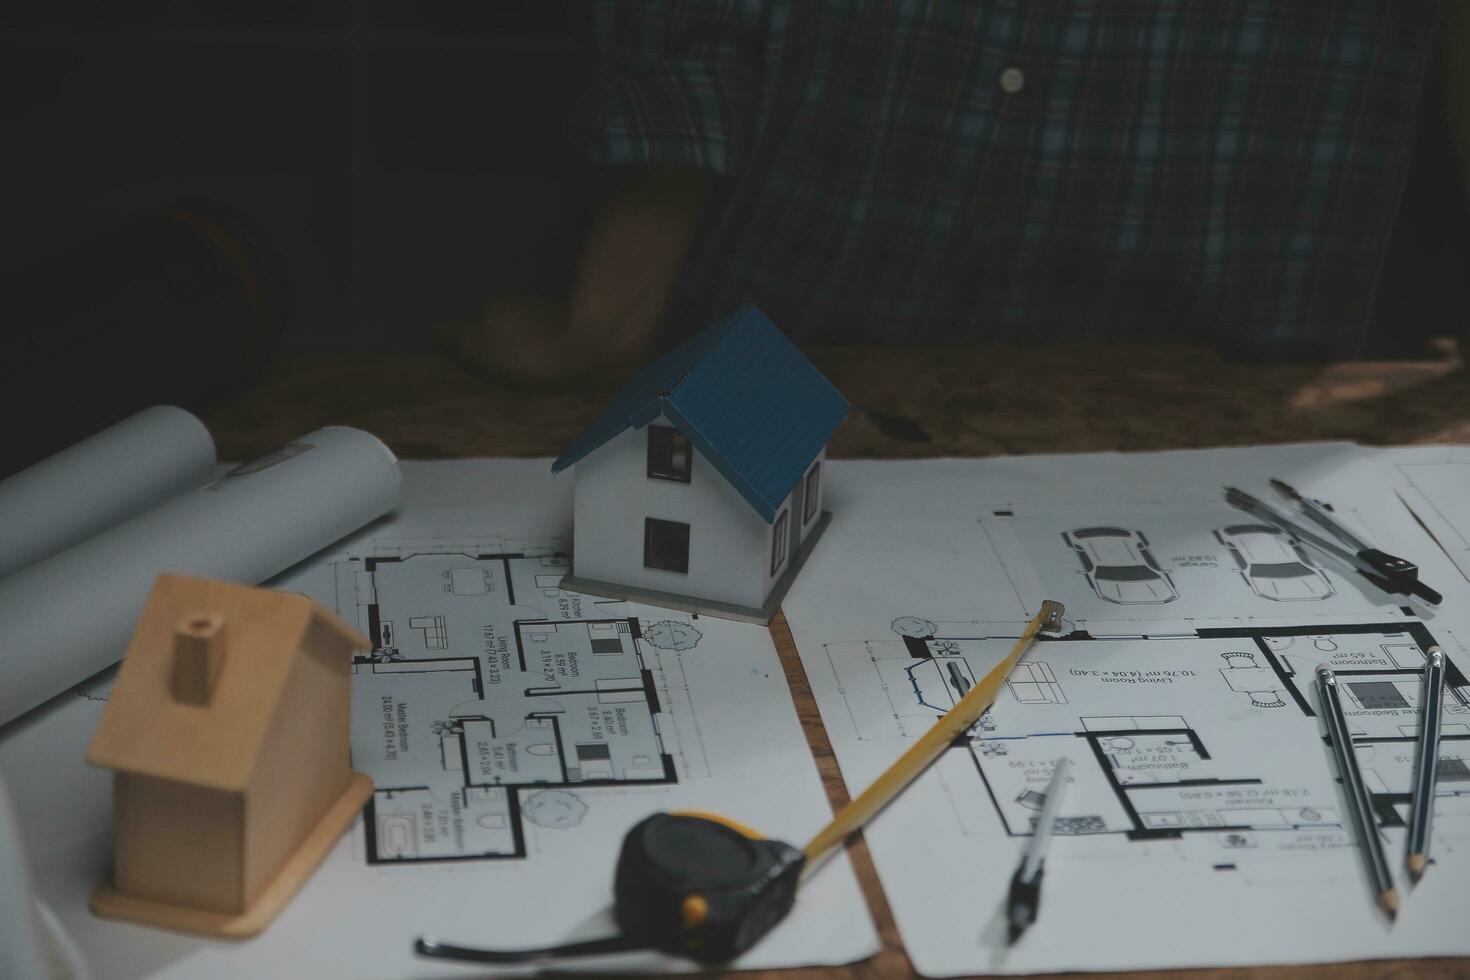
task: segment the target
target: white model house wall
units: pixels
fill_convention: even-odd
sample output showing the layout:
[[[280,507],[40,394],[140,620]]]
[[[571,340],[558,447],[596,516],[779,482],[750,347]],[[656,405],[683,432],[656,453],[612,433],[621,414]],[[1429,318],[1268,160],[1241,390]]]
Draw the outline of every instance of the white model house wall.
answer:
[[[626,430],[576,463],[574,505],[574,572],[576,577],[759,608],[775,578],[769,573],[772,529],[698,450],[693,449],[689,484],[647,477],[648,437],[646,428]],[[644,519],[651,517],[690,525],[688,574],[644,567]],[[652,425],[670,425],[661,415]]]
[[[785,558],[772,574],[771,564],[770,537],[767,538],[767,545],[763,597],[768,595],[776,583],[786,572],[802,544],[820,517],[822,510],[822,494],[825,482],[821,474],[817,481],[817,498],[811,511],[810,519],[805,519],[804,498],[807,477],[815,466],[819,466],[825,461],[825,446],[813,462],[809,464],[785,500],[771,529],[779,525],[782,511],[787,512],[787,531],[789,538]]]
[[[825,464],[826,448],[824,447],[813,462],[808,465],[805,472],[792,492],[793,508],[792,512],[798,520],[803,541],[823,511],[823,504],[826,482]],[[808,519],[804,515],[804,495],[807,478],[815,467],[820,467],[816,490],[817,496]]]

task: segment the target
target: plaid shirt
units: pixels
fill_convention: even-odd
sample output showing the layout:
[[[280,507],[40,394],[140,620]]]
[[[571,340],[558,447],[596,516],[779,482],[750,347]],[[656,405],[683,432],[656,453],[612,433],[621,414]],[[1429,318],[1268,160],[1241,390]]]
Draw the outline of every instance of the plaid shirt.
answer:
[[[1360,346],[1405,177],[1419,98],[1439,18],[1435,4],[1360,0],[1291,4],[1230,0],[987,0],[983,2],[863,2],[859,0],[602,2],[593,20],[602,63],[585,101],[581,131],[597,164],[672,163],[703,167],[723,177],[685,269],[675,321],[690,330],[747,300],[758,304],[793,337],[806,341],[981,340],[994,342],[1171,341],[1218,344],[1274,356],[1345,356]]]

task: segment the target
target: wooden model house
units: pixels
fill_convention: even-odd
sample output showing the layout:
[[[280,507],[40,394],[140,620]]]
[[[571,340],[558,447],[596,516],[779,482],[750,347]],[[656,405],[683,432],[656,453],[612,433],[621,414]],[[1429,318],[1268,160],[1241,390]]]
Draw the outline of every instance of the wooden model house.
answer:
[[[113,876],[95,890],[91,905],[96,913],[191,932],[235,936],[253,935],[270,922],[340,837],[373,791],[370,778],[352,771],[349,762],[349,685],[352,651],[371,649],[369,640],[305,596],[165,574],[158,578],[146,603],[87,757],[91,764],[114,770],[115,862]]]
[[[744,306],[639,372],[607,408],[552,465],[555,473],[575,465],[572,574],[562,580],[561,588],[749,621],[768,623],[831,515],[823,513],[821,469],[828,440],[849,409],[847,401],[757,308]]]

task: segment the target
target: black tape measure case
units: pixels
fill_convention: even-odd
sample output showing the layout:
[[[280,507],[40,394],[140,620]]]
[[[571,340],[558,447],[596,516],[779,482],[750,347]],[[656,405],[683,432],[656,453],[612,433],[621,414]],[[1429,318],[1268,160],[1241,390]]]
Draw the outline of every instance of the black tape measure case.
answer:
[[[686,813],[659,813],[646,818],[629,831],[622,845],[614,883],[616,918],[627,938],[708,963],[726,962],[742,954],[786,916],[793,904],[805,855],[791,845],[764,838],[723,818]]]

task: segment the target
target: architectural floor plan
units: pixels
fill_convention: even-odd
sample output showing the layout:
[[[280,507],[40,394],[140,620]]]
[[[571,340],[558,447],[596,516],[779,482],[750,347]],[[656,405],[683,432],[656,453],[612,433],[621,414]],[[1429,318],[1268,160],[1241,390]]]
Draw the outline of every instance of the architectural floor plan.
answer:
[[[1232,852],[1251,852],[1251,859],[1336,836],[1345,845],[1339,790],[1329,765],[1311,681],[1317,663],[1330,663],[1344,682],[1346,712],[1381,827],[1403,827],[1406,821],[1426,651],[1435,641],[1423,623],[1282,628],[1203,629],[1190,636],[1093,637],[1084,630],[1041,640],[1015,670],[963,746],[994,812],[965,814],[971,826],[995,820],[1009,837],[1030,835],[1057,758],[1067,755],[1075,766],[1057,834],[1111,834],[1132,842],[1183,840],[1187,835],[1210,834],[1210,844],[1178,853],[1198,855],[1220,872],[1241,869]],[[861,739],[918,736],[1012,646],[1016,634],[979,637],[904,616],[895,621],[895,641],[828,648],[829,666],[842,689]],[[1459,692],[1466,678],[1450,665],[1439,770],[1438,827],[1445,851],[1470,847],[1470,705]]]
[[[801,839],[831,819],[831,810],[768,630],[630,603],[593,600],[561,589],[571,485],[552,478],[541,459],[404,463],[403,501],[396,512],[269,584],[311,596],[357,627],[372,643],[352,665],[352,762],[376,781],[372,804],[267,931],[245,943],[216,943],[98,918],[88,911],[88,897],[111,861],[112,785],[108,774],[85,765],[85,750],[109,693],[107,679],[92,679],[0,735],[0,767],[17,807],[38,887],[97,971],[110,978],[443,977],[453,967],[415,955],[416,937],[495,947],[547,946],[616,933],[611,907],[618,847],[629,829],[655,811],[709,810],[781,839]],[[788,920],[735,964],[750,970],[851,962],[877,951],[875,930],[848,860],[842,855],[807,882]],[[689,970],[690,962],[649,951],[585,959],[578,966],[631,976]]]
[[[557,588],[568,562],[561,556],[418,553],[406,557],[353,559],[338,565],[339,594],[351,593],[358,624],[376,645],[353,665],[353,765],[372,776],[376,789],[365,815],[367,857],[373,862],[465,860],[525,856],[524,821],[528,818],[560,827],[579,819],[588,804],[581,793],[599,786],[675,782],[678,775],[661,733],[660,681],[639,648],[643,638],[638,618],[585,618],[580,599]]]
[[[868,479],[841,503],[844,520],[783,606],[849,792],[859,792],[1007,654],[1045,598],[1065,605],[1063,630],[1038,639],[1005,680],[990,710],[864,832],[891,908],[916,969],[932,976],[1326,961],[1466,948],[1449,921],[1470,862],[1470,691],[1466,687],[1470,620],[1449,591],[1443,609],[1425,609],[1386,592],[1225,503],[1223,485],[1260,489],[1274,475],[1325,497],[1369,541],[1389,541],[1423,563],[1427,582],[1455,589],[1448,565],[1405,510],[1374,506],[1368,479],[1335,487],[1299,474],[1305,455],[1286,446],[1277,452],[1040,458],[999,463],[946,461],[910,465],[901,481],[870,464],[849,464]],[[1438,644],[1449,662],[1433,833],[1434,871],[1405,895],[1405,911],[1392,924],[1376,909],[1315,695],[1314,668],[1329,663],[1339,675],[1354,746],[1390,860],[1401,877],[1427,650]],[[1040,813],[1058,757],[1073,763],[1047,861],[1040,919],[1018,945],[1006,944],[1004,907],[1008,883]],[[935,902],[936,882],[965,882],[964,901]],[[1163,486],[1175,499],[1136,499]],[[1068,495],[1113,489],[1092,501]]]

